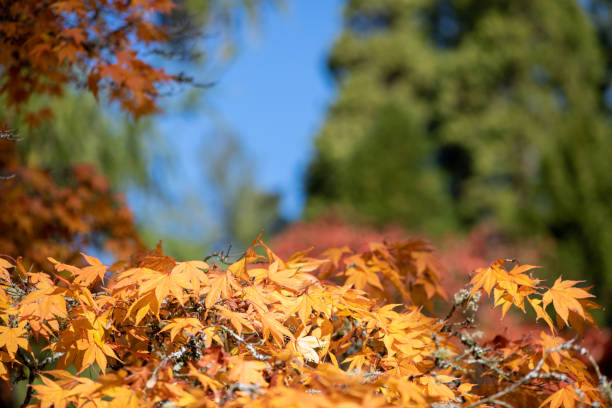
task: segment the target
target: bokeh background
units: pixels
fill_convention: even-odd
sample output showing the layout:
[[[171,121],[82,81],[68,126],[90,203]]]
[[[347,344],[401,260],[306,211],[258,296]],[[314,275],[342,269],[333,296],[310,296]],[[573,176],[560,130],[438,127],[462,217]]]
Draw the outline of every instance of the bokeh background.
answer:
[[[81,245],[112,263],[118,249],[141,245],[153,247],[160,239],[167,254],[183,259],[197,259],[231,244],[237,253],[261,233],[284,255],[308,247],[323,248],[349,242],[357,248],[372,239],[424,236],[436,244],[453,280],[465,281],[470,271],[501,256],[543,266],[546,274],[590,282],[607,309],[597,315],[601,324],[612,323],[612,2],[604,0],[376,0],[234,0],[176,0],[186,10],[174,16],[173,24],[197,28],[198,34],[172,45],[186,57],[172,62],[154,55],[149,58],[170,71],[190,73],[202,86],[176,86],[162,101],[163,112],[134,121],[113,105],[100,104],[86,91],[72,87],[50,102],[54,117],[32,130],[18,121],[10,124],[20,132],[14,147],[24,167],[46,169],[45,176],[27,173],[36,188],[16,193],[51,197],[44,176],[63,187],[77,181],[89,183],[81,205],[92,209],[98,193],[123,193],[127,208],[119,201],[123,217],[135,216],[135,231],[113,216],[88,226],[67,224],[61,233],[47,234],[48,240],[69,240],[75,249]],[[20,244],[5,235],[0,242],[1,253],[19,253]],[[9,226],[12,207],[5,198],[0,225]],[[47,96],[33,98],[31,105],[50,103]],[[25,208],[23,217],[47,215]],[[102,232],[84,241],[85,231]]]

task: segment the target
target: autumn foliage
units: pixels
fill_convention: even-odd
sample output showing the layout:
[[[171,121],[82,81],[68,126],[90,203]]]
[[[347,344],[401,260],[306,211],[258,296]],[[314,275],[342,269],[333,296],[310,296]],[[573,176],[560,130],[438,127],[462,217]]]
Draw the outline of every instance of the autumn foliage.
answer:
[[[370,242],[396,241],[409,239],[413,234],[400,226],[391,224],[381,228],[359,225],[349,222],[338,215],[329,213],[325,215],[292,224],[273,238],[271,245],[279,256],[286,257],[304,248],[311,248],[310,254],[315,257],[321,255],[329,248],[346,246],[358,252],[368,251]],[[455,293],[463,287],[470,272],[501,257],[511,257],[521,259],[528,259],[533,262],[538,260],[538,249],[542,247],[531,242],[521,246],[512,245],[500,238],[494,226],[483,226],[473,229],[468,236],[459,238],[450,235],[440,240],[440,248],[435,254],[437,274],[445,276],[441,283],[446,293]],[[511,314],[501,321],[501,310],[481,307],[477,314],[480,329],[492,338],[498,333],[503,333],[504,328],[511,326],[514,334],[524,334],[534,329],[534,323],[526,319],[517,319],[516,315]],[[432,249],[423,242],[424,248]],[[600,351],[597,356],[602,356]],[[340,279],[337,283],[343,283]]]
[[[130,213],[91,166],[74,167],[67,185],[58,185],[47,171],[20,166],[11,155],[0,157],[0,383],[9,387],[26,386],[22,407],[88,408],[175,407],[464,407],[600,407],[612,404],[612,388],[593,356],[579,341],[585,327],[596,326],[590,311],[599,307],[584,283],[560,278],[548,285],[536,277],[536,267],[502,259],[476,269],[464,286],[449,291],[445,269],[430,244],[423,240],[381,240],[369,234],[368,245],[351,240],[325,245],[312,254],[307,251],[277,255],[258,238],[237,260],[222,251],[203,260],[180,262],[163,254],[161,244],[154,252],[142,253]],[[68,84],[119,103],[122,109],[136,117],[156,111],[160,84],[177,79],[150,64],[142,54],[170,38],[161,16],[173,10],[173,0],[92,1],[84,0],[0,0],[0,96],[13,113],[21,114],[32,94],[59,95]],[[512,308],[540,323],[538,327],[522,337],[507,330],[483,339],[478,311],[487,297],[488,308],[500,310],[503,317]],[[121,260],[111,266],[79,250],[101,242]],[[50,111],[25,112],[32,125],[47,117]],[[8,133],[0,132],[0,143],[11,142]]]
[[[554,243],[547,240],[523,239],[519,243],[506,237],[494,223],[482,223],[463,236],[451,232],[437,239],[437,248],[434,254],[438,264],[438,272],[443,278],[441,284],[446,293],[455,293],[463,287],[473,271],[500,258],[515,258],[538,264],[543,260],[546,254],[554,253]],[[314,218],[293,223],[272,238],[271,245],[279,256],[289,258],[293,253],[305,248],[311,248],[310,256],[321,256],[327,248],[347,246],[358,252],[368,251],[370,242],[396,241],[411,239],[415,234],[397,225],[391,224],[378,228],[351,222],[338,214],[328,213]],[[520,337],[540,328],[535,321],[528,318],[518,309],[503,316],[501,308],[492,308],[480,307],[475,316],[484,339],[492,339],[498,334]],[[587,328],[584,333],[583,346],[587,347],[604,372],[609,375],[612,371],[612,330],[607,327],[602,328]],[[549,271],[542,271],[545,276],[550,277]]]
[[[46,258],[53,257],[84,267],[79,251],[88,246],[106,250],[120,259],[128,257],[142,247],[131,213],[120,196],[113,193],[106,179],[90,165],[82,164],[70,167],[66,178],[71,181],[60,186],[48,171],[19,164],[14,153],[14,142],[0,139],[0,169],[2,176],[0,187],[0,253],[15,261],[22,268],[51,272],[53,268]]]
[[[167,40],[166,28],[160,23],[160,15],[169,13],[175,7],[172,0],[119,1],[115,0],[96,1],[74,0],[44,1],[38,0],[0,0],[0,68],[2,75],[0,86],[0,96],[5,96],[7,105],[20,110],[33,94],[61,95],[64,85],[70,84],[89,89],[96,97],[103,88],[109,101],[119,101],[123,110],[137,117],[157,110],[158,86],[174,78],[144,59],[137,50],[146,50]],[[33,124],[49,116],[49,109],[34,112],[30,112],[26,118]]]
[[[560,335],[560,329],[568,326],[580,332],[585,325],[595,324],[588,310],[598,307],[580,282],[558,279],[549,287],[532,275],[536,267],[500,260],[477,271],[465,288],[451,296],[442,289],[436,259],[425,242],[372,243],[369,250],[355,253],[348,248],[330,249],[318,258],[309,257],[306,250],[283,260],[258,239],[237,261],[229,262],[226,253],[200,261],[178,262],[162,253],[161,248],[138,257],[108,279],[108,268],[95,258],[83,254],[88,266],[80,268],[51,259],[55,273],[23,272],[7,259],[0,260],[0,374],[6,382],[28,381],[25,405],[47,407],[212,407],[216,406],[291,407],[303,406],[324,407],[461,407],[604,406],[610,402],[610,385],[586,349]],[[530,336],[518,338],[497,337],[491,342],[481,342],[474,314],[484,294],[501,310],[532,308],[545,326]],[[437,298],[442,306],[442,318],[425,311],[422,306]],[[32,343],[44,345],[42,352],[32,347]]]

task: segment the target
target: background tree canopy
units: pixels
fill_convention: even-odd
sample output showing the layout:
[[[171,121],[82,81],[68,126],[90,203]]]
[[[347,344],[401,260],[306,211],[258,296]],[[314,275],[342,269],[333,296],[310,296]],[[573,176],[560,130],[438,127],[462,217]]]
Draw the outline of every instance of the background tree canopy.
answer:
[[[557,244],[555,269],[566,276],[590,278],[609,300],[612,293],[612,208],[612,127],[610,123],[610,39],[608,2],[549,1],[395,0],[370,1],[352,0],[346,4],[343,30],[327,62],[339,88],[337,100],[329,110],[325,124],[316,139],[316,155],[309,168],[307,182],[307,215],[311,217],[330,205],[362,215],[362,220],[381,224],[396,219],[406,226],[435,234],[456,224],[465,230],[491,218],[508,237],[545,236],[554,238]]]

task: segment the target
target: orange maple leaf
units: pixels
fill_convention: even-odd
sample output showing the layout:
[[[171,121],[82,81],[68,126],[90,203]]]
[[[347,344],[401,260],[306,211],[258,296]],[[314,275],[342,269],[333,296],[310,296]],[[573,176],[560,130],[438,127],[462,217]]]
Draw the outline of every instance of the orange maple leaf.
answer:
[[[492,264],[487,268],[480,268],[476,270],[476,275],[472,278],[470,282],[473,286],[471,290],[472,295],[482,288],[486,291],[487,295],[490,295],[490,293],[493,288],[498,282],[506,280],[509,278],[508,272],[502,268],[504,261],[503,259],[499,259]]]
[[[191,334],[195,334],[200,330],[204,328],[202,324],[198,319],[192,318],[178,318],[169,323],[160,330],[160,333],[170,330],[170,342],[174,341],[175,337],[179,334],[184,330]]]
[[[550,408],[558,408],[562,406],[565,408],[573,408],[576,406],[576,402],[581,400],[574,390],[573,386],[567,386],[560,389],[554,393],[549,396],[539,407],[542,407],[549,404]]]
[[[263,371],[269,366],[264,362],[260,361],[244,360],[242,357],[236,356],[231,359],[232,368],[229,374],[229,380],[242,384],[250,384],[265,385],[266,383],[263,377]]]
[[[576,283],[580,283],[583,281],[575,281],[569,280],[563,281],[560,276],[555,282],[552,288],[545,292],[542,299],[543,303],[543,308],[545,308],[552,302],[554,309],[565,323],[568,324],[568,316],[570,311],[574,311],[585,320],[585,311],[578,299],[595,297],[584,289],[575,287]]]
[[[26,334],[24,329],[27,322],[24,321],[19,324],[19,326],[14,328],[2,326],[0,326],[0,347],[5,347],[11,359],[15,358],[15,355],[19,347],[28,350],[29,348],[29,343],[25,335]]]
[[[283,325],[279,320],[284,320],[284,316],[279,313],[272,312],[260,313],[263,335],[264,340],[268,338],[269,334],[272,334],[273,338],[280,344],[284,343],[284,336],[286,336],[292,340],[295,338],[294,337],[290,330]]]

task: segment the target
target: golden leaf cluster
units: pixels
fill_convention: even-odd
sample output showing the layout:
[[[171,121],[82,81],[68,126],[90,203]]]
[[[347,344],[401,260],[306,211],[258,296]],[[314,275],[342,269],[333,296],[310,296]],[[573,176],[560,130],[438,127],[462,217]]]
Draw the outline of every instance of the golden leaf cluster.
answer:
[[[162,253],[161,248],[137,259],[133,264],[111,274],[97,258],[83,255],[88,266],[80,268],[51,259],[55,273],[17,272],[16,264],[0,259],[0,376],[5,382],[30,379],[26,405],[33,407],[261,407],[490,407],[606,405],[606,383],[584,349],[558,335],[558,325],[578,327],[594,322],[587,311],[595,306],[587,289],[577,288],[577,282],[557,280],[551,288],[540,287],[540,281],[528,274],[534,267],[517,265],[508,271],[501,260],[476,272],[469,287],[456,295],[449,305],[439,283],[442,272],[430,247],[421,241],[371,244],[370,250],[356,254],[348,248],[330,249],[322,258],[311,258],[305,250],[284,261],[258,239],[238,261],[225,266],[213,260],[178,262]],[[523,311],[528,303],[551,328],[527,338],[479,342],[473,313],[478,296],[493,293],[493,301],[506,312],[512,304]],[[441,308],[449,314],[443,319],[428,312],[424,306]]]

